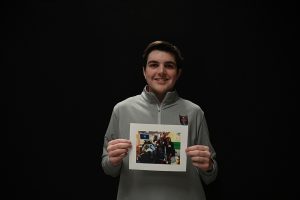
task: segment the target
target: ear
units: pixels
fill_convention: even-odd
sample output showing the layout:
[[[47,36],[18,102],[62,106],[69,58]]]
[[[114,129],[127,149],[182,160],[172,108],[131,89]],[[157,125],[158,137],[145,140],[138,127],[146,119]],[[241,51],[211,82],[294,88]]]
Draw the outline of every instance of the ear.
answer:
[[[177,79],[175,80],[178,80],[181,75],[182,71],[182,69],[178,69]]]
[[[142,68],[144,77],[146,79],[145,69],[147,69],[143,66]]]

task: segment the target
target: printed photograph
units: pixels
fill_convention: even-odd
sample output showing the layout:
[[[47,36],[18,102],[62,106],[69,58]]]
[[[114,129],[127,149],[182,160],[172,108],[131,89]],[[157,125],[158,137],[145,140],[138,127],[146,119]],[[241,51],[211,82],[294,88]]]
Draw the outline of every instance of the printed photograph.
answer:
[[[138,131],[136,134],[136,163],[144,163],[165,164],[180,164],[180,137],[181,133],[170,132],[154,131]]]
[[[130,136],[133,146],[132,150],[129,154],[129,168],[132,169],[148,170],[171,171],[185,171],[186,165],[186,155],[184,151],[187,145],[188,126],[176,125],[147,124],[142,124],[132,123],[130,126]]]

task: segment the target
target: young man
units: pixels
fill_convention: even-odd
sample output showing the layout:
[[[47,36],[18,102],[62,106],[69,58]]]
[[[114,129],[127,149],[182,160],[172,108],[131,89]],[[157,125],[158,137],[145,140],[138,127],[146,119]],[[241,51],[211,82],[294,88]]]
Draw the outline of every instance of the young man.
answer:
[[[102,159],[102,167],[105,173],[114,177],[120,176],[117,198],[119,200],[151,200],[164,200],[168,199],[177,200],[187,199],[192,200],[203,200],[206,198],[202,183],[208,184],[216,179],[217,173],[217,163],[215,159],[216,154],[210,142],[208,129],[203,111],[199,106],[178,96],[175,86],[182,72],[182,57],[178,48],[169,42],[163,41],[154,41],[147,46],[143,55],[144,60],[143,73],[147,84],[141,94],[129,98],[115,105],[105,137]],[[187,155],[187,167],[186,172],[171,172],[135,170],[129,170],[129,160],[127,154],[130,148],[132,148],[130,139],[130,123],[134,123],[184,125],[188,125],[188,146],[185,151]]]

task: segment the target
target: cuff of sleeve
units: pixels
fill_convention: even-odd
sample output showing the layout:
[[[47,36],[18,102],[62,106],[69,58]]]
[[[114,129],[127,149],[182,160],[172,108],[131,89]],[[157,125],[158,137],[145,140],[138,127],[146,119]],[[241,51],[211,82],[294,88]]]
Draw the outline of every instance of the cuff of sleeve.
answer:
[[[206,173],[207,175],[212,173],[215,169],[215,161],[212,159],[211,158],[212,164],[212,168],[210,170],[204,171],[205,175]]]

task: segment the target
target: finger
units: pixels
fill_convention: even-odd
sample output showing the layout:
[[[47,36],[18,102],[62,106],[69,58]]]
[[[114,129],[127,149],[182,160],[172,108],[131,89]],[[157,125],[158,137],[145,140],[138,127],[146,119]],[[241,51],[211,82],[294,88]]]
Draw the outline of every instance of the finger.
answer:
[[[116,143],[118,144],[110,145],[108,146],[107,149],[108,152],[120,149],[126,149],[126,150],[130,148],[131,148],[131,144],[127,143]]]
[[[202,164],[209,163],[209,158],[205,157],[191,157],[191,159],[193,163],[197,163]]]
[[[116,140],[112,140],[108,142],[108,145],[113,145],[119,143],[130,143],[131,145],[131,141],[126,139],[114,139]]]
[[[127,155],[128,151],[128,149],[116,149],[118,150],[109,151],[108,155],[111,157],[118,157],[122,156],[125,157]]]
[[[209,163],[205,163],[193,162],[192,164],[196,167],[197,167],[205,171],[209,169],[210,167]]]
[[[205,145],[192,145],[194,146],[190,146],[186,148],[186,151],[200,150],[205,151],[205,150],[209,151],[209,147]]]
[[[187,155],[191,157],[197,157],[195,156],[202,157],[210,157],[211,155],[211,153],[210,152],[206,150],[203,151],[199,150],[195,150],[191,151],[187,151]]]

